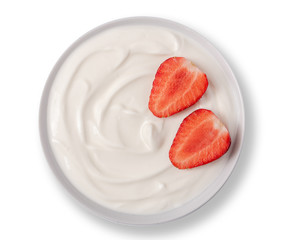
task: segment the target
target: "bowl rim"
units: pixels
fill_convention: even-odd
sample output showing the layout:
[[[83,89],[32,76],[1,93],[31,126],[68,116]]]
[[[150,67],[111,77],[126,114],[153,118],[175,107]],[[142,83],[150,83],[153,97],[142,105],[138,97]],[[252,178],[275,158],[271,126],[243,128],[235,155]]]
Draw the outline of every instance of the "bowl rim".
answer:
[[[41,143],[45,157],[54,173],[57,178],[74,199],[90,210],[94,215],[112,222],[128,225],[149,225],[163,223],[175,220],[185,216],[193,212],[198,209],[211,199],[222,187],[230,176],[239,158],[242,148],[245,129],[245,110],[242,95],[236,78],[228,63],[218,50],[205,38],[194,30],[182,24],[163,18],[139,16],[140,17],[130,17],[114,20],[103,24],[87,32],[73,43],[61,56],[54,66],[45,84],[40,102],[39,117],[39,131]],[[78,190],[73,185],[64,174],[59,165],[52,150],[48,137],[48,127],[47,115],[48,101],[51,88],[55,78],[61,66],[71,53],[83,42],[101,32],[112,28],[127,25],[148,25],[164,27],[177,31],[199,42],[205,49],[211,53],[223,68],[230,78],[231,83],[237,92],[240,109],[239,110],[240,123],[239,121],[235,145],[235,153],[233,157],[226,165],[220,176],[198,196],[179,207],[165,212],[155,214],[147,215],[132,214],[115,211],[102,206],[89,199]]]

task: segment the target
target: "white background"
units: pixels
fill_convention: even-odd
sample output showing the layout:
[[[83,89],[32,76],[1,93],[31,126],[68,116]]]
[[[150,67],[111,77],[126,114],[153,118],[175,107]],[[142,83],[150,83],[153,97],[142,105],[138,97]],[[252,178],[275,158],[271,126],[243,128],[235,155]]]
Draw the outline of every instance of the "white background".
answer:
[[[284,18],[282,1],[224,1],[180,0],[107,1],[26,1],[0,1],[0,8],[0,118],[0,148],[1,154],[0,177],[0,239],[146,239],[246,239],[283,239],[284,190],[284,158],[283,153],[284,115],[284,89]],[[92,215],[71,198],[52,173],[44,157],[39,139],[38,126],[38,113],[41,94],[46,80],[53,66],[59,57],[70,44],[87,31],[101,24],[115,19],[130,16],[151,16],[167,18],[184,24],[196,30],[212,42],[223,54],[233,69],[243,93],[246,111],[246,130],[244,146],[240,159],[231,177],[218,194],[199,210],[188,216],[175,222],[149,227],[130,227],[113,224],[97,218]]]

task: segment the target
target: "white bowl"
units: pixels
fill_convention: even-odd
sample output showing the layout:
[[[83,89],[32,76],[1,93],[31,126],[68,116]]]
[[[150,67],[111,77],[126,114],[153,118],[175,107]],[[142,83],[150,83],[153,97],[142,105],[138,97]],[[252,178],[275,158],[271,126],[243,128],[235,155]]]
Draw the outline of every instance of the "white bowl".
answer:
[[[243,101],[237,81],[231,69],[226,61],[223,57],[212,44],[199,34],[191,29],[178,23],[163,19],[148,17],[134,17],[132,18],[121,19],[104,24],[94,29],[83,36],[68,48],[55,65],[48,79],[43,92],[40,109],[39,118],[40,135],[43,149],[46,157],[50,165],[58,179],[62,183],[72,196],[78,200],[84,205],[93,211],[95,215],[114,222],[131,225],[148,225],[166,222],[180,218],[192,212],[200,207],[216,194],[229,177],[238,159],[240,153],[244,135],[244,126],[245,126]],[[60,167],[51,146],[48,136],[48,131],[47,110],[50,90],[52,86],[57,73],[68,56],[83,42],[103,31],[120,26],[136,25],[138,24],[165,27],[181,33],[187,37],[199,42],[203,46],[204,50],[210,53],[222,68],[231,87],[230,91],[234,92],[233,96],[235,104],[237,108],[239,118],[236,123],[237,133],[231,147],[230,158],[227,162],[220,175],[200,194],[193,199],[187,202],[181,206],[165,212],[147,215],[141,215],[118,212],[102,206],[91,200],[77,189],[73,185],[66,176]]]

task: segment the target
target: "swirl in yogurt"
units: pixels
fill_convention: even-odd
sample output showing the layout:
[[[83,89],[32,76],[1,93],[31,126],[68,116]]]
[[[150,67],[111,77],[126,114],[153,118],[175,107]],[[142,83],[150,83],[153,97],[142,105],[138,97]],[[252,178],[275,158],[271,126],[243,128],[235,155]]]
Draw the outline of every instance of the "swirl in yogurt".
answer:
[[[111,209],[122,212],[140,214],[151,214],[161,212],[175,208],[194,198],[213,182],[220,173],[228,160],[229,153],[217,161],[194,169],[186,170],[176,169],[169,160],[168,153],[173,139],[182,120],[193,111],[198,108],[210,108],[218,115],[229,129],[233,140],[236,130],[233,126],[236,114],[233,110],[233,103],[227,89],[226,76],[214,58],[196,42],[178,33],[165,28],[138,25],[113,28],[102,32],[87,40],[77,47],[64,62],[55,79],[50,94],[48,108],[49,139],[56,158],[63,172],[74,186],[91,200]],[[166,59],[173,56],[182,56],[188,58],[207,74],[209,81],[208,90],[198,103],[180,113],[166,119],[157,118],[148,110],[148,99],[157,68]]]

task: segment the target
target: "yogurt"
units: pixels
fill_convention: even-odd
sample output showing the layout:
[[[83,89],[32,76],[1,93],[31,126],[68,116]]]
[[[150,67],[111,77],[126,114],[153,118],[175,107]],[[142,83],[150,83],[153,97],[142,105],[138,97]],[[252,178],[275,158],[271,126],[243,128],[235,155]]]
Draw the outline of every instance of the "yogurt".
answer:
[[[211,110],[219,117],[229,130],[233,144],[236,134],[237,111],[225,73],[213,56],[196,41],[181,33],[165,27],[138,24],[134,25],[113,27],[88,38],[75,48],[61,66],[54,80],[49,96],[47,113],[48,129],[48,138],[57,161],[63,172],[69,180],[80,192],[93,201],[105,207],[119,212],[144,215],[160,213],[176,208],[193,199],[210,186],[221,172],[229,159],[231,149],[221,158],[209,164],[192,169],[180,170],[174,167],[169,160],[168,153],[173,140],[182,120],[197,108],[206,108]],[[207,75],[209,83],[208,89],[202,98],[193,106],[179,113],[164,119],[155,117],[148,108],[148,102],[153,80],[160,64],[168,58],[174,56],[181,56],[189,59]]]

